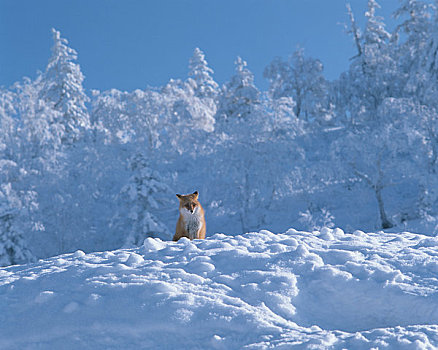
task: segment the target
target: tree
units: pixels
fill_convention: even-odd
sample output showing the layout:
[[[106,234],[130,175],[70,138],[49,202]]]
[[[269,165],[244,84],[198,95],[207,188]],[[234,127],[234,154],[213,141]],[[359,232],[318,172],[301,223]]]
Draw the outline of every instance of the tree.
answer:
[[[278,187],[274,179],[283,179],[283,167],[287,162],[277,162],[290,149],[282,143],[290,139],[294,132],[293,127],[296,118],[290,109],[293,105],[293,101],[285,100],[271,107],[267,101],[262,100],[261,95],[254,83],[254,77],[244,61],[239,57],[236,61],[235,74],[223,88],[219,100],[219,107],[215,132],[215,151],[218,156],[213,161],[215,167],[221,169],[217,174],[218,180],[226,186],[225,195],[223,190],[217,195],[222,197],[222,203],[227,203],[227,207],[217,207],[229,215],[237,217],[240,222],[242,232],[247,232],[252,229],[257,229],[265,223],[272,203],[277,195]],[[275,107],[278,114],[273,112]],[[223,177],[224,172],[227,176]]]
[[[0,89],[0,152],[1,158],[13,159],[17,144],[17,118],[14,118],[17,112],[16,109],[16,95],[11,91],[4,89]]]
[[[219,100],[218,118],[222,121],[233,120],[250,121],[248,120],[257,108],[260,103],[260,93],[254,83],[254,74],[246,68],[247,63],[239,57],[235,60],[235,74],[227,84],[223,88]]]
[[[431,33],[432,24],[431,19],[432,16],[431,11],[433,8],[431,4],[424,1],[416,0],[404,0],[394,14],[395,18],[404,20],[396,28],[393,35],[393,41],[396,46],[399,75],[405,80],[404,92],[407,97],[415,97],[420,101],[424,102],[423,96],[425,88],[428,82],[428,76],[424,74],[422,64],[425,63],[422,59],[428,43]]]
[[[421,155],[426,153],[423,134],[419,128],[418,115],[414,106],[409,100],[388,98],[382,104],[378,111],[378,127],[348,128],[345,136],[334,143],[334,153],[338,161],[338,168],[346,170],[346,179],[355,178],[370,189],[374,194],[377,204],[381,225],[384,229],[392,227],[394,224],[386,211],[384,195],[384,190],[419,178],[424,163],[421,159]]]
[[[417,205],[418,215],[428,223],[434,215],[435,226],[437,221],[438,187],[438,179],[437,175],[438,169],[438,114],[434,108],[421,104],[414,99],[406,99],[406,104],[405,111],[409,111],[412,117],[415,122],[415,126],[411,127],[411,133],[421,136],[422,141],[415,156],[418,168],[422,170],[416,174],[419,187],[419,192]]]
[[[127,103],[127,109],[131,118],[131,129],[135,134],[136,138],[136,142],[146,148],[149,152],[149,157],[152,157],[152,151],[156,149],[161,145],[160,134],[162,106],[162,102],[160,94],[158,92],[151,90],[142,91],[137,89],[130,94]]]
[[[69,42],[60,36],[60,32],[52,29],[54,44],[52,48],[52,54],[43,77],[41,93],[41,98],[52,103],[55,110],[59,111],[61,114],[59,121],[65,128],[65,134],[63,138],[63,142],[72,143],[80,137],[81,129],[86,129],[90,127],[90,121],[85,103],[89,100],[82,85],[84,78],[79,65],[75,62],[77,59],[77,54],[75,50],[67,46]]]
[[[264,77],[268,79],[270,83],[269,93],[273,99],[278,99],[282,97],[291,97],[295,103],[294,111],[296,116],[300,119],[308,121],[327,117],[326,111],[331,108],[328,98],[328,84],[323,75],[323,66],[320,61],[309,57],[305,57],[303,49],[297,49],[287,61],[277,58],[267,66],[264,72]]]
[[[13,190],[11,183],[2,183],[0,186],[0,266],[5,266],[15,264],[27,263],[34,260],[33,255],[27,247],[25,239],[25,229],[30,230],[30,221],[27,215],[26,205],[32,206],[32,196],[28,196],[32,193],[27,193],[27,198],[30,203],[25,203],[16,191]]]
[[[304,133],[304,122],[296,117],[294,111],[295,103],[291,97],[281,97],[277,99],[272,99],[268,97],[265,102],[265,109],[268,113],[269,118],[268,129],[271,134],[273,143],[280,138],[293,138]]]
[[[169,191],[168,187],[163,182],[157,172],[153,170],[149,167],[146,159],[141,153],[137,153],[130,161],[129,167],[132,173],[127,183],[121,190],[118,196],[121,206],[119,212],[114,218],[112,224],[120,230],[128,231],[124,246],[137,246],[142,244],[145,238],[150,237],[170,238],[170,234],[168,228],[152,213],[159,209],[159,203],[162,203],[163,194]]]
[[[438,105],[437,101],[438,95],[438,90],[437,86],[438,80],[438,72],[437,74],[438,60],[438,11],[434,8],[435,10],[433,14],[432,20],[427,32],[427,37],[426,41],[421,43],[421,51],[419,57],[417,57],[418,63],[416,68],[413,72],[414,79],[412,85],[417,86],[412,89],[417,92],[418,98],[422,104],[425,104],[438,110]],[[426,17],[423,21],[427,20],[427,11],[426,14],[421,14]]]
[[[18,83],[14,86],[17,92],[17,112],[20,122],[21,127],[19,128],[20,138],[20,158],[23,166],[29,171],[36,171],[41,176],[46,176],[48,172],[56,172],[60,167],[60,161],[64,156],[62,145],[62,139],[65,133],[65,128],[60,122],[61,113],[55,109],[52,102],[41,99],[40,95],[43,88],[41,81],[41,75],[35,81],[25,78],[23,83]]]
[[[196,97],[203,98],[215,98],[217,94],[218,90],[218,85],[211,76],[214,72],[208,65],[203,52],[199,48],[195,48],[193,55],[190,60],[189,65],[189,76],[188,83],[192,88]]]
[[[376,121],[377,113],[378,108],[386,97],[400,97],[402,87],[399,80],[396,61],[393,56],[392,48],[390,44],[391,35],[387,32],[382,18],[376,15],[376,10],[380,7],[375,0],[368,0],[368,10],[365,14],[366,20],[366,26],[363,34],[358,30],[351,8],[348,7],[351,24],[351,33],[357,48],[357,55],[353,57],[348,72],[341,74],[338,93],[343,96],[340,100],[342,100],[346,107],[346,111],[350,118],[351,124],[365,124]]]
[[[161,134],[163,143],[165,149],[176,151],[177,156],[185,152],[194,155],[210,151],[205,149],[209,133],[213,132],[215,128],[215,116],[216,107],[212,108],[210,103],[211,99],[202,99],[196,96],[193,90],[188,83],[178,80],[171,80],[161,91],[162,118],[160,124],[164,130]]]
[[[96,90],[92,90],[91,115],[90,119],[94,128],[98,129],[106,135],[106,142],[123,144],[134,141],[135,137],[135,129],[133,125],[136,115],[131,115],[132,111],[129,105],[130,94],[116,89],[112,89],[102,92]]]

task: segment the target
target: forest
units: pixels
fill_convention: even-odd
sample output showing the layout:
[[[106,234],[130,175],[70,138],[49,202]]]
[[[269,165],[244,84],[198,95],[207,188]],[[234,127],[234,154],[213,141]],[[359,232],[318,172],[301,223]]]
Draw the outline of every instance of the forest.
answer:
[[[398,25],[390,33],[379,15],[379,3],[369,0],[363,28],[359,27],[352,10],[348,8],[348,37],[357,50],[348,67],[334,82],[325,78],[322,62],[307,55],[300,47],[288,57],[277,57],[265,67],[264,77],[270,84],[266,92],[255,85],[250,66],[241,56],[236,58],[234,75],[221,87],[214,79],[214,73],[201,49],[196,48],[188,63],[188,78],[171,80],[164,86],[143,88],[128,92],[115,89],[86,91],[77,53],[59,31],[52,29],[53,47],[47,66],[32,79],[24,78],[10,87],[0,87],[0,266],[23,263],[79,249],[89,252],[141,245],[146,237],[171,239],[178,215],[177,193],[190,193],[197,190],[207,218],[207,236],[220,232],[244,233],[264,229],[280,232],[289,227],[309,230],[338,227],[347,230],[410,230],[435,236],[438,228],[438,11],[429,1],[403,0],[394,15]]]

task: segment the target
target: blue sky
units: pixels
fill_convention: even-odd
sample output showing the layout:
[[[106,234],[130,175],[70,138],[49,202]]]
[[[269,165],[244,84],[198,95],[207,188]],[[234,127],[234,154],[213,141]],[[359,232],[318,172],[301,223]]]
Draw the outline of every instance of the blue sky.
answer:
[[[348,22],[344,0],[123,0],[37,0],[0,0],[0,86],[8,86],[25,76],[33,78],[38,70],[44,70],[48,60],[52,43],[50,28],[55,27],[78,53],[78,61],[86,78],[84,84],[86,88],[103,90],[114,88],[125,90],[163,85],[171,78],[186,78],[188,61],[195,47],[199,47],[205,52],[207,60],[215,72],[215,79],[220,83],[226,82],[233,73],[235,57],[239,55],[248,62],[248,66],[255,75],[257,85],[263,89],[268,86],[263,76],[264,69],[275,56],[286,57],[294,51],[298,45],[304,48],[307,54],[321,60],[324,64],[326,77],[333,80],[348,67],[349,60],[355,53],[351,39],[346,35],[343,24]],[[394,21],[389,17],[399,4],[398,0],[381,0],[379,14],[385,17],[390,29]],[[363,15],[367,0],[350,0],[351,5],[359,22],[364,24]]]

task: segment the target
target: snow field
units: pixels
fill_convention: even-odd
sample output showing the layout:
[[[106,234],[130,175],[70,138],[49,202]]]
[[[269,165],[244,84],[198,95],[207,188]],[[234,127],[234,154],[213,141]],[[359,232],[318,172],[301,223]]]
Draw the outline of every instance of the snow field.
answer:
[[[30,264],[0,269],[0,349],[88,349],[152,348],[157,349],[266,349],[270,348],[363,349],[377,348],[410,349],[435,349],[438,345],[438,239],[411,233],[365,233],[360,230],[348,235],[341,230],[324,228],[319,232],[301,232],[291,229],[281,235],[265,231],[237,236],[217,234],[205,240],[169,242],[147,237],[142,247],[88,254],[79,251]]]

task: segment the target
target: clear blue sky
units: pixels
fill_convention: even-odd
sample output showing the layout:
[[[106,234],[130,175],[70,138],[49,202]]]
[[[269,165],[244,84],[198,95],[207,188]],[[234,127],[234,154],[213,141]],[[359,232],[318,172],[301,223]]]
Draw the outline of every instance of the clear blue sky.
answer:
[[[204,51],[208,62],[215,72],[215,79],[220,83],[226,82],[233,73],[235,57],[239,55],[248,62],[248,66],[255,73],[257,85],[263,89],[268,86],[263,76],[264,69],[275,56],[287,57],[299,45],[304,48],[307,54],[320,59],[324,63],[326,77],[333,80],[348,67],[349,58],[355,54],[351,39],[345,33],[343,24],[348,22],[344,0],[116,0],[0,0],[0,86],[9,86],[24,76],[35,77],[38,70],[44,70],[49,57],[52,41],[50,28],[55,27],[68,40],[71,47],[78,51],[81,68],[86,78],[84,84],[86,88],[104,90],[112,88],[127,90],[163,85],[171,78],[186,78],[188,62],[196,46]],[[399,4],[399,0],[379,0],[382,9],[378,12],[387,20],[389,28],[394,25],[390,15]],[[359,23],[364,23],[363,14],[366,8],[367,0],[350,0]]]

